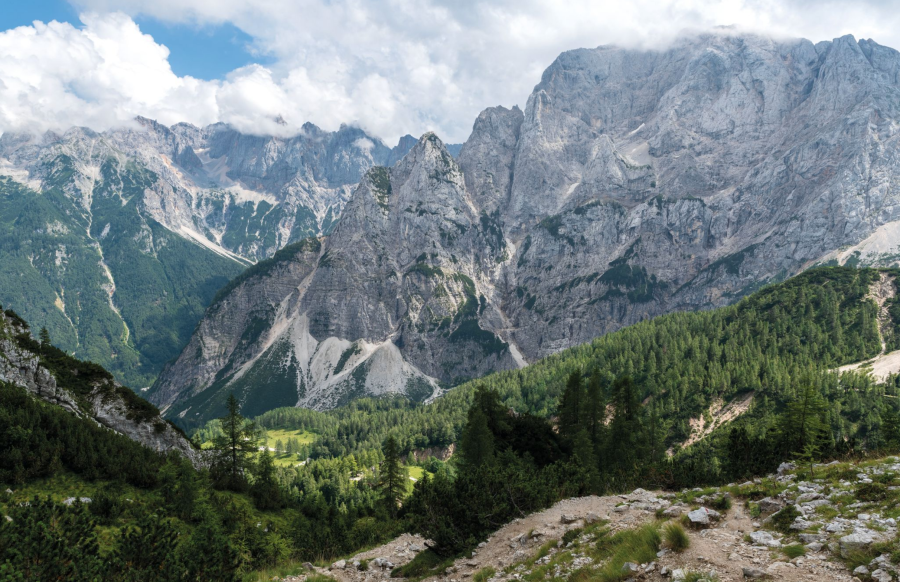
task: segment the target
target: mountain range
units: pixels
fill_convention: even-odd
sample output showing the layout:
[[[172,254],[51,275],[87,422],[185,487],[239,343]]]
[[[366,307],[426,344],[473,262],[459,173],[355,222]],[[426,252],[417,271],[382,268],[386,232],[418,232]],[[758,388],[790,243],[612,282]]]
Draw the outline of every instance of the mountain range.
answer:
[[[164,363],[179,354],[216,291],[247,267],[293,241],[330,232],[356,182],[372,166],[395,163],[416,141],[408,136],[392,149],[357,128],[347,127],[329,133],[307,123],[300,135],[289,139],[243,135],[220,123],[202,129],[184,123],[168,128],[150,120],[138,118],[133,127],[98,133],[81,128],[39,137],[4,133],[0,140],[0,301],[18,310],[32,325],[48,328],[55,345],[80,357],[101,363],[134,389],[149,387]]]
[[[365,394],[403,393],[418,401],[437,396],[444,387],[497,370],[512,369],[622,327],[670,311],[706,309],[731,303],[768,282],[782,280],[816,264],[896,265],[900,214],[897,191],[900,52],[849,36],[815,44],[806,40],[782,40],[723,32],[687,37],[663,51],[603,47],[565,52],[546,70],[523,110],[494,107],[481,112],[456,159],[436,135],[428,133],[396,164],[368,169],[330,234],[284,248],[220,291],[179,357],[167,366],[147,395],[171,417],[191,424],[220,414],[226,394],[237,393],[248,415],[286,404],[325,409]]]

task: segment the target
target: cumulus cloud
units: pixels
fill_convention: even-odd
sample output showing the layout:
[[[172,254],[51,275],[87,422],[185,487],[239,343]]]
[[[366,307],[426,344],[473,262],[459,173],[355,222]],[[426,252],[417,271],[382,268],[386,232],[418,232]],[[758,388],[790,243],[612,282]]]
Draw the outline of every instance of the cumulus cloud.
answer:
[[[632,0],[628,2],[585,0],[305,0],[71,0],[85,12],[82,28],[54,22],[0,32],[0,131],[59,129],[75,124],[102,129],[144,114],[167,124],[183,120],[198,124],[222,120],[251,133],[295,134],[307,120],[329,130],[350,122],[390,141],[407,132],[417,135],[431,129],[450,142],[465,140],[477,113],[486,106],[522,104],[546,67],[562,50],[611,44],[648,48],[661,47],[686,31],[735,24],[743,29],[783,36],[803,36],[818,42],[848,33],[900,47],[900,15],[887,0]],[[207,24],[230,22],[254,38],[252,49],[270,57],[273,64],[240,68],[218,82],[176,76],[168,66],[168,50],[141,32],[131,19],[138,14],[168,22]]]

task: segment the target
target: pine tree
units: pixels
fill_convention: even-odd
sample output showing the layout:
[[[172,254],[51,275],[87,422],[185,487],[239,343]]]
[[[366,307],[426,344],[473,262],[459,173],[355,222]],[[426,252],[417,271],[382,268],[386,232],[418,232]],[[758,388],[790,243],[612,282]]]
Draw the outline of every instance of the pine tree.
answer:
[[[558,412],[559,418],[559,432],[562,437],[571,443],[583,427],[581,420],[582,407],[587,399],[581,379],[581,373],[576,371],[569,375],[566,386],[560,399]]]
[[[254,473],[254,482],[250,489],[250,493],[258,509],[263,510],[271,510],[283,507],[283,501],[281,489],[276,479],[276,470],[272,454],[266,448],[259,456]]]
[[[892,404],[887,403],[885,411],[881,414],[882,424],[881,431],[886,448],[892,452],[900,449],[900,417]]]
[[[827,426],[823,420],[823,415],[827,413],[827,406],[812,378],[806,375],[801,381],[797,396],[793,401],[789,402],[780,420],[780,430],[786,446],[791,453],[803,453],[809,443],[813,443],[820,438],[822,431],[826,430]]]
[[[586,416],[588,433],[595,450],[599,450],[602,440],[605,418],[605,409],[603,380],[599,369],[595,369],[590,378],[587,386],[586,397]]]
[[[47,346],[51,345],[51,340],[49,332],[46,327],[42,327],[39,333],[39,338],[40,342],[43,346]]]
[[[399,449],[396,439],[391,435],[385,441],[382,448],[384,459],[380,468],[380,481],[379,486],[382,492],[383,498],[389,514],[392,518],[396,517],[398,508],[402,502],[406,489],[408,477],[406,470],[402,468]]]
[[[487,417],[480,407],[474,405],[470,408],[468,421],[463,431],[459,446],[459,451],[463,464],[468,468],[476,468],[492,464],[494,459],[494,437],[489,427]]]
[[[222,433],[214,438],[213,447],[216,452],[213,464],[213,473],[216,479],[216,485],[221,488],[237,491],[245,491],[247,487],[247,481],[245,473],[251,462],[251,457],[257,450],[257,433],[255,427],[240,414],[238,402],[232,393],[227,400],[227,414],[220,419]]]

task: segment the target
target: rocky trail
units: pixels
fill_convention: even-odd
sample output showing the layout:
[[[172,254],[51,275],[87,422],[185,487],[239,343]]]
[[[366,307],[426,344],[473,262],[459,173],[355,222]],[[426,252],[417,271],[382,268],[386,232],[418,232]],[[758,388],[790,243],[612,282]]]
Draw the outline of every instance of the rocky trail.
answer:
[[[890,562],[897,553],[897,506],[900,499],[900,460],[891,458],[862,464],[834,463],[816,466],[814,478],[808,480],[808,468],[801,473],[786,463],[777,475],[719,488],[684,490],[679,493],[636,490],[630,494],[599,497],[593,496],[563,500],[548,509],[510,522],[482,543],[470,556],[458,559],[438,575],[424,579],[430,582],[536,582],[540,580],[571,580],[576,571],[587,580],[608,580],[600,574],[611,558],[596,551],[618,533],[653,523],[663,531],[667,523],[683,524],[691,543],[681,552],[670,550],[664,535],[655,560],[640,564],[626,562],[627,573],[616,580],[660,582],[670,580],[722,582],[755,579],[831,582],[897,581],[899,569]],[[372,582],[390,578],[392,569],[408,563],[426,547],[422,537],[405,534],[389,543],[314,571],[342,582]],[[301,582],[305,576],[284,578],[285,582]]]

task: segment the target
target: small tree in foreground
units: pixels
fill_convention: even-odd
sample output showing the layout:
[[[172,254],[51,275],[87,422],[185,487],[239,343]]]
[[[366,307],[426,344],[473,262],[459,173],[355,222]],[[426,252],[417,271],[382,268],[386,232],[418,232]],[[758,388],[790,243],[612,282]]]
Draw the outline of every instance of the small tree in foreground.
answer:
[[[213,439],[213,446],[215,453],[212,471],[215,480],[215,484],[218,488],[236,491],[246,491],[248,485],[246,475],[246,471],[252,463],[252,456],[257,450],[258,443],[256,430],[253,424],[246,419],[240,414],[237,400],[233,394],[228,397],[226,415],[219,419],[221,423],[222,433]]]
[[[406,491],[408,476],[406,471],[401,464],[400,458],[399,447],[396,440],[393,436],[389,436],[382,447],[384,458],[380,468],[380,481],[379,485],[390,516],[395,518]]]

